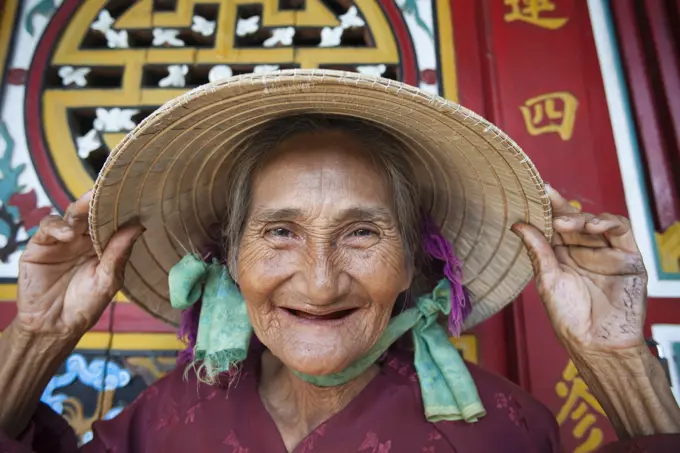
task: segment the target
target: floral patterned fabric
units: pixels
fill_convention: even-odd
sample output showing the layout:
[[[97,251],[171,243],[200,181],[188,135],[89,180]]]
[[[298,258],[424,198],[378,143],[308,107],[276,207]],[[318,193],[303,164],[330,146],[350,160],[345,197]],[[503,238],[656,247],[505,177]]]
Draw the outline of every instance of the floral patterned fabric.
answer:
[[[319,426],[297,446],[293,453],[478,453],[509,452],[538,453],[561,452],[557,425],[552,413],[523,390],[506,380],[472,365],[468,365],[488,414],[476,423],[470,424],[463,421],[430,423],[425,420],[417,379],[410,354],[398,351],[389,353],[381,364],[381,372],[345,409]],[[191,374],[185,381],[182,367],[155,383],[114,419],[95,423],[93,441],[78,449],[75,436],[65,421],[44,405],[39,408],[26,432],[17,441],[0,436],[0,451],[15,453],[130,453],[153,452],[176,453],[194,452],[259,453],[287,453],[276,427],[260,399],[257,386],[261,351],[253,351],[245,363],[239,381],[230,389],[224,382],[211,386],[199,383]],[[680,451],[680,435],[665,435],[612,444],[604,448],[607,453],[642,452],[667,453]]]

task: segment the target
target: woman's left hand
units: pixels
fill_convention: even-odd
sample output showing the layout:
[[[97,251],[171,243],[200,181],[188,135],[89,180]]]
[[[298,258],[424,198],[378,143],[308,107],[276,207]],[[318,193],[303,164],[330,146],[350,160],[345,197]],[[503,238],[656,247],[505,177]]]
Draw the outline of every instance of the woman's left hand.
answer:
[[[596,215],[582,213],[553,189],[548,187],[554,218],[554,236],[551,245],[537,228],[524,224],[513,225],[513,231],[521,237],[528,250],[536,276],[537,288],[558,338],[571,353],[585,354],[614,353],[634,350],[644,344],[643,325],[645,319],[647,274],[628,219],[607,213]]]

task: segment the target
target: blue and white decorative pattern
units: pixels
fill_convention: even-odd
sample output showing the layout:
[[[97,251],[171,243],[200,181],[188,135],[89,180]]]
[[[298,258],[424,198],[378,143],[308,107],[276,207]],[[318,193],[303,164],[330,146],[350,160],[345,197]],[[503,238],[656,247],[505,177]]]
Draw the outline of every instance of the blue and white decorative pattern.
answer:
[[[397,0],[397,3],[401,10],[413,41],[418,65],[419,69],[437,68],[437,58],[433,32],[435,29],[434,22],[433,5],[430,0]],[[431,84],[421,81],[419,88],[428,92],[439,94],[439,83]]]
[[[41,401],[50,406],[56,413],[63,414],[63,403],[67,398],[66,394],[54,392],[70,385],[77,381],[100,392],[116,390],[127,386],[131,380],[131,373],[112,361],[107,362],[103,359],[94,359],[88,364],[84,356],[78,353],[70,355],[65,364],[66,370],[63,374],[55,376],[51,379],[41,397]]]

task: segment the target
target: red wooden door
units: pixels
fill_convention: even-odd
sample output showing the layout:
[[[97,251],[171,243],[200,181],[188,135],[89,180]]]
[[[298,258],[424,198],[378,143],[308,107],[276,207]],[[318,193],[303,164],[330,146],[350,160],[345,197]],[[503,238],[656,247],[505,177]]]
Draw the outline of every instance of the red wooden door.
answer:
[[[452,9],[459,102],[491,120],[513,137],[535,162],[544,180],[586,211],[628,215],[628,207],[651,222],[635,217],[633,225],[650,273],[650,295],[680,296],[680,275],[667,264],[678,265],[677,218],[678,188],[673,176],[678,174],[677,144],[654,149],[654,145],[676,139],[676,113],[678,79],[677,32],[671,29],[678,19],[674,2],[621,0],[616,2],[575,0],[536,1],[452,0]],[[602,410],[586,388],[553,333],[535,289],[531,284],[512,306],[476,329],[482,365],[507,375],[533,393],[556,414],[567,451],[589,452],[616,438]],[[680,323],[680,306],[674,298],[650,299],[648,325],[660,322]],[[654,54],[659,69],[645,70],[644,62],[636,64],[636,44],[641,58]],[[624,69],[634,70],[625,78],[615,65],[602,65],[600,60],[618,63],[620,46]],[[627,152],[647,152],[633,168]],[[619,99],[630,112],[609,110]],[[627,92],[638,93],[631,107],[627,102]],[[622,124],[631,111],[638,123]],[[649,90],[647,98],[638,94],[644,82]],[[667,179],[659,182],[650,177],[656,171]],[[622,174],[640,176],[623,181]],[[615,81],[623,82],[621,97]],[[640,151],[637,143],[651,143]],[[616,142],[611,119],[616,120]],[[653,48],[645,45],[645,32]],[[646,17],[633,13],[644,9]]]

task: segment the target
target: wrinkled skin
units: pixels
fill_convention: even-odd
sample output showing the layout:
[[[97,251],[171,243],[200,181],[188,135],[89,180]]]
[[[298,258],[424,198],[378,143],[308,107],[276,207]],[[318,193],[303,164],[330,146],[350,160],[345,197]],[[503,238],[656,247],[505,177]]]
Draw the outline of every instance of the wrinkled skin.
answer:
[[[68,340],[77,339],[95,324],[123,282],[124,270],[134,242],[144,231],[141,225],[130,225],[119,230],[111,239],[100,261],[96,255],[88,230],[88,214],[91,192],[69,206],[63,218],[59,216],[49,216],[42,220],[38,230],[30,240],[20,260],[17,303],[17,316],[13,323],[22,331]]]
[[[256,334],[272,353],[291,369],[310,374],[326,374],[341,371],[375,344],[387,325],[397,296],[409,287],[411,280],[411,265],[405,261],[388,181],[376,168],[359,143],[336,133],[298,135],[284,142],[253,180],[253,196],[238,254],[238,282],[245,299]],[[357,309],[337,325],[328,325],[323,322],[304,322],[281,307],[319,314],[352,308]]]
[[[644,345],[643,330],[647,298],[647,274],[628,219],[605,212],[597,216],[579,211],[552,188],[548,186],[554,217],[553,223],[555,235],[551,245],[535,227],[527,225],[516,225],[512,228],[523,240],[527,248],[535,271],[537,288],[558,338],[572,355],[625,354]]]

